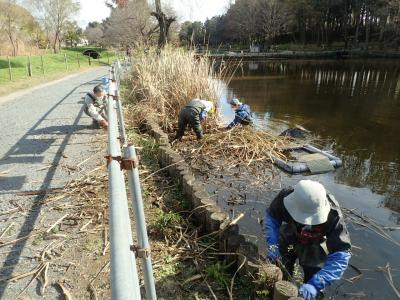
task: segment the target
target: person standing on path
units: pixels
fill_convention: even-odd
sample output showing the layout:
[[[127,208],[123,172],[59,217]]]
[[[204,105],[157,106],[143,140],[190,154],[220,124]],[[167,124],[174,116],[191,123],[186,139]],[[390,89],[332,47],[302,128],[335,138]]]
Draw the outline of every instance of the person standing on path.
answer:
[[[92,118],[94,123],[107,130],[108,124],[105,114],[105,104],[106,94],[101,84],[94,87],[92,94],[91,92],[87,93],[84,100],[85,104],[84,112]]]
[[[210,101],[197,99],[193,99],[180,111],[178,123],[178,130],[176,135],[175,140],[180,140],[184,135],[184,133],[188,125],[193,129],[196,135],[198,140],[202,139],[203,135],[203,130],[201,125],[201,121],[202,121],[207,117],[208,113],[212,113],[215,109],[214,104]]]
[[[302,180],[293,188],[283,189],[272,202],[266,212],[264,223],[268,251],[267,256],[270,261],[283,265],[292,276],[296,259],[299,259],[299,263],[304,272],[304,283],[299,290],[300,296],[307,300],[314,300],[322,290],[341,278],[349,263],[351,246],[350,238],[338,203],[332,195],[327,193],[323,185],[315,181],[307,180]]]

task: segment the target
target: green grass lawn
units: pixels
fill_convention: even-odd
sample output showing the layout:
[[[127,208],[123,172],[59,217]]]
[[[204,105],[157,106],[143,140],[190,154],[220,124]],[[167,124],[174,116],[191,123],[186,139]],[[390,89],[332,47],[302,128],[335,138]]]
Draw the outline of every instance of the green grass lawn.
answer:
[[[65,74],[74,72],[92,67],[101,66],[105,66],[117,59],[115,51],[110,51],[99,48],[93,48],[71,48],[63,49],[60,53],[54,54],[49,53],[42,55],[43,59],[43,69],[42,67],[41,56],[31,56],[32,76],[28,76],[28,56],[24,56],[10,57],[12,78],[12,82],[10,79],[9,68],[9,63],[7,57],[1,56],[0,59],[0,92],[3,94],[10,92],[14,89],[18,89],[34,85],[41,82],[61,77]],[[89,63],[89,57],[82,54],[86,49],[92,49],[97,51],[101,55],[99,59],[90,59],[90,66]],[[67,65],[65,62],[65,55],[67,60]]]

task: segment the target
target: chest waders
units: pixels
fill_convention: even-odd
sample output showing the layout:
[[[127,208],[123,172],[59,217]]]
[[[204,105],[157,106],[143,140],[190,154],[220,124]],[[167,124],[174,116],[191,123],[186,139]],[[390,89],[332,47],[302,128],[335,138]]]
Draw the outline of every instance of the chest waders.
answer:
[[[201,125],[200,115],[202,111],[206,108],[200,101],[192,100],[189,104],[182,109],[179,115],[178,125],[178,129],[176,139],[180,139],[184,134],[185,131],[188,126],[193,129],[196,134],[197,138],[200,139],[203,137],[203,131]]]

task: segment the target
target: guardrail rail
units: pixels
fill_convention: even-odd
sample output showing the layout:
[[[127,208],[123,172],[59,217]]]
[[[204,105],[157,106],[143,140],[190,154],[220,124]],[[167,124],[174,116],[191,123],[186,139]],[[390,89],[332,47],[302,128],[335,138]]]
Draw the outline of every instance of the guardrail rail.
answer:
[[[136,258],[140,259],[142,265],[146,300],[157,300],[150,251],[150,245],[148,240],[138,167],[138,157],[134,146],[128,144],[124,120],[123,108],[119,89],[122,73],[129,67],[125,58],[122,66],[119,60],[112,64],[109,71],[107,106],[108,128],[108,154],[107,159],[109,179],[109,208],[110,226],[111,286],[112,300],[130,299],[141,300],[141,295]],[[126,188],[125,173],[127,178],[136,222],[137,244],[134,246],[132,235]]]

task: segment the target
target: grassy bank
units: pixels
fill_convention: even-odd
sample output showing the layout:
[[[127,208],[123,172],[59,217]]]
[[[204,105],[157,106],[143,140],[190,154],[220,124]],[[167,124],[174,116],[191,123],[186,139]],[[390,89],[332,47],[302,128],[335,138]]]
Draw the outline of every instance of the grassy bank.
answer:
[[[32,86],[55,79],[60,78],[68,74],[93,67],[104,66],[116,59],[115,52],[103,49],[93,48],[101,54],[100,59],[90,59],[82,54],[87,48],[73,48],[69,49],[63,49],[59,54],[45,53],[42,56],[38,55],[30,57],[31,73],[29,77],[29,61],[28,56],[9,57],[11,68],[11,81],[10,76],[9,62],[7,57],[0,57],[0,94],[4,95],[20,89]]]

